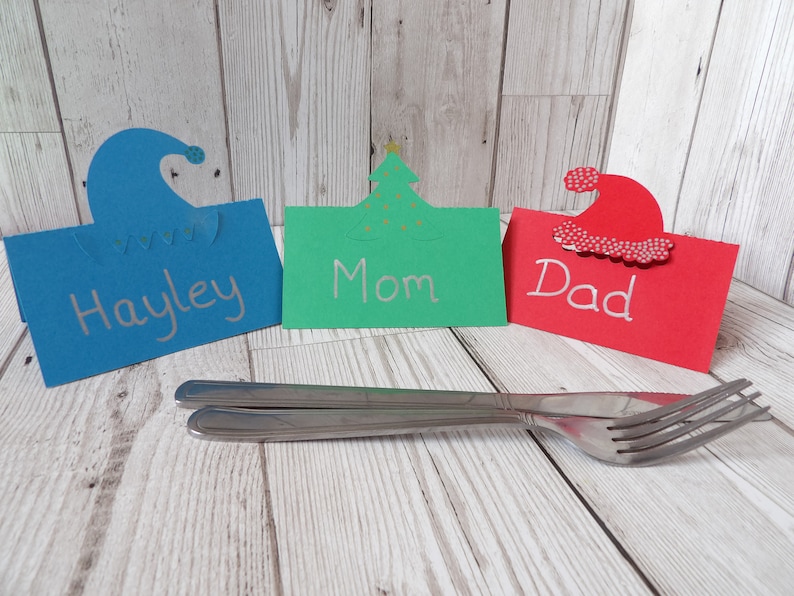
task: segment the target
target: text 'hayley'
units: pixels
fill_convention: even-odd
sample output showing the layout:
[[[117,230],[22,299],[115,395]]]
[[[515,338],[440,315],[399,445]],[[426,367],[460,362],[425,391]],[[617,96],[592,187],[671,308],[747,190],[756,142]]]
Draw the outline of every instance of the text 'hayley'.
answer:
[[[163,273],[168,291],[162,291],[153,305],[147,294],[141,297],[142,308],[128,298],[119,299],[113,305],[111,310],[114,320],[121,326],[127,328],[147,325],[150,321],[150,316],[155,319],[167,319],[170,325],[168,333],[156,338],[158,342],[165,342],[174,337],[178,329],[178,312],[187,312],[193,309],[207,309],[213,307],[219,300],[227,302],[237,300],[236,314],[223,318],[232,323],[241,320],[245,314],[245,304],[241,293],[233,276],[229,276],[229,290],[225,293],[214,279],[208,283],[202,280],[194,283],[181,298],[178,293],[169,271],[164,268]],[[81,303],[74,293],[70,294],[71,303],[84,335],[90,335],[92,326],[99,322],[107,329],[112,329],[111,319],[97,291],[92,288],[90,304],[86,305],[85,298],[81,297]],[[211,285],[212,292],[207,291]]]

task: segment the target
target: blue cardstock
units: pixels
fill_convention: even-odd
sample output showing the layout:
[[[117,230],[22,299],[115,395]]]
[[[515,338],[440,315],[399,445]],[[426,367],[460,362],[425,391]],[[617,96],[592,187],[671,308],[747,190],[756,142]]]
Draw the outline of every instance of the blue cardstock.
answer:
[[[204,151],[161,132],[148,129],[129,129],[112,136],[95,152],[86,183],[93,224],[5,237],[5,245],[22,319],[27,321],[46,385],[53,386],[281,322],[282,268],[261,198],[197,208],[188,204],[165,183],[159,170],[164,156],[178,154],[196,165],[204,160]]]

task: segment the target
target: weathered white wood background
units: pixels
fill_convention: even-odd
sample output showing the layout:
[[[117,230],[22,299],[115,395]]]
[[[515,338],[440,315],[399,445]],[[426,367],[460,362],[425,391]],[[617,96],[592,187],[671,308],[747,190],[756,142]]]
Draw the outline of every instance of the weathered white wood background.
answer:
[[[2,243],[0,247],[0,414],[0,594],[99,593],[671,593],[790,593],[794,571],[792,346],[794,327],[794,297],[791,275],[793,203],[784,189],[794,168],[792,93],[794,85],[794,3],[789,0],[596,1],[566,0],[0,0],[0,231],[3,235],[90,222],[83,182],[92,153],[106,137],[127,126],[153,126],[206,149],[209,158],[198,168],[168,159],[162,173],[184,197],[197,204],[262,196],[274,223],[281,223],[284,204],[353,204],[368,192],[367,176],[390,138],[404,145],[403,157],[422,178],[417,190],[434,205],[584,209],[588,197],[563,192],[560,177],[572,166],[588,164],[640,179],[660,200],[669,229],[743,244],[737,275],[729,296],[710,376],[523,327],[401,330],[284,330],[277,325],[48,390],[44,388],[29,333],[18,317]],[[624,471],[584,458],[566,441],[507,430],[289,445],[210,444],[189,438],[171,396],[180,382],[191,377],[424,388],[537,392],[599,390],[697,391],[739,375],[752,378],[777,421],[750,425],[672,466]]]
[[[154,127],[204,148],[209,158],[198,168],[176,159],[163,162],[162,173],[184,197],[197,205],[262,196],[273,224],[282,223],[284,205],[353,205],[368,192],[367,176],[383,155],[382,145],[392,138],[404,146],[403,157],[422,178],[417,191],[435,206],[495,206],[508,213],[515,205],[544,210],[583,209],[589,197],[565,192],[560,179],[569,168],[584,164],[637,178],[657,196],[670,231],[742,244],[735,276],[770,295],[793,304],[794,204],[790,192],[794,158],[794,3],[784,0],[671,0],[652,2],[621,0],[253,0],[242,2],[231,0],[1,0],[0,21],[0,235],[91,222],[83,181],[93,152],[110,134],[130,126]]]

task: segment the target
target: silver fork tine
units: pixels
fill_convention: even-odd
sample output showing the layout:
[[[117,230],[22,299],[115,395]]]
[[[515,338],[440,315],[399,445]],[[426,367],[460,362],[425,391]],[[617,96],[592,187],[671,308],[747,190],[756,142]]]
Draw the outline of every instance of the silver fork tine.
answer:
[[[618,423],[612,428],[620,429],[654,421],[666,416],[677,413],[683,409],[694,405],[703,400],[719,396],[727,397],[736,393],[752,385],[752,382],[745,379],[737,379],[737,380],[720,385],[665,406],[662,406],[649,411],[620,419]]]
[[[627,463],[631,465],[651,464],[683,454],[714,440],[750,422],[758,416],[769,411],[770,407],[766,406],[756,411],[748,413],[732,421],[724,423],[708,431],[699,434],[685,440],[636,452],[626,452],[630,459]]]
[[[693,415],[724,402],[728,401],[732,394],[727,395],[720,393],[693,406],[659,420],[641,425],[634,425],[630,427],[620,436],[624,440],[634,439],[653,434],[671,427],[675,424],[687,420],[698,423],[699,419],[692,419]],[[723,414],[730,412],[760,396],[758,391],[748,398],[741,397],[742,399],[733,402],[729,402],[729,406],[719,411]],[[613,429],[621,427],[610,427]],[[714,420],[718,418],[710,418]]]
[[[672,441],[682,436],[689,434],[724,415],[729,412],[746,404],[758,397],[761,393],[756,393],[736,401],[732,401],[722,408],[714,412],[696,419],[689,423],[676,426],[670,425],[664,428],[672,428],[666,432],[657,432],[636,440],[629,437],[625,437],[615,438],[616,441],[629,441],[630,443],[624,451],[633,452],[659,446]]]

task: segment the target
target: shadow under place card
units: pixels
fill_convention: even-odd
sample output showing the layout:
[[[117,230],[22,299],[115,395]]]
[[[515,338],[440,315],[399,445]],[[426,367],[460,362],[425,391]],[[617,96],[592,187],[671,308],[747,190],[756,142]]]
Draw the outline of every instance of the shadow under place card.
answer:
[[[436,327],[443,326],[488,326],[507,325],[506,314],[499,211],[491,208],[435,208],[423,200],[409,185],[419,179],[400,158],[398,144],[388,144],[385,159],[368,179],[377,184],[368,197],[354,207],[289,207],[285,208],[284,301],[283,326],[287,328]]]
[[[282,269],[262,199],[194,208],[167,185],[160,172],[160,161],[167,155],[182,155],[189,163],[198,164],[204,160],[204,151],[153,129],[129,129],[112,136],[97,150],[90,167],[86,185],[94,224],[5,237],[9,263],[22,318],[27,322],[46,385],[53,386],[277,323],[281,320]]]

